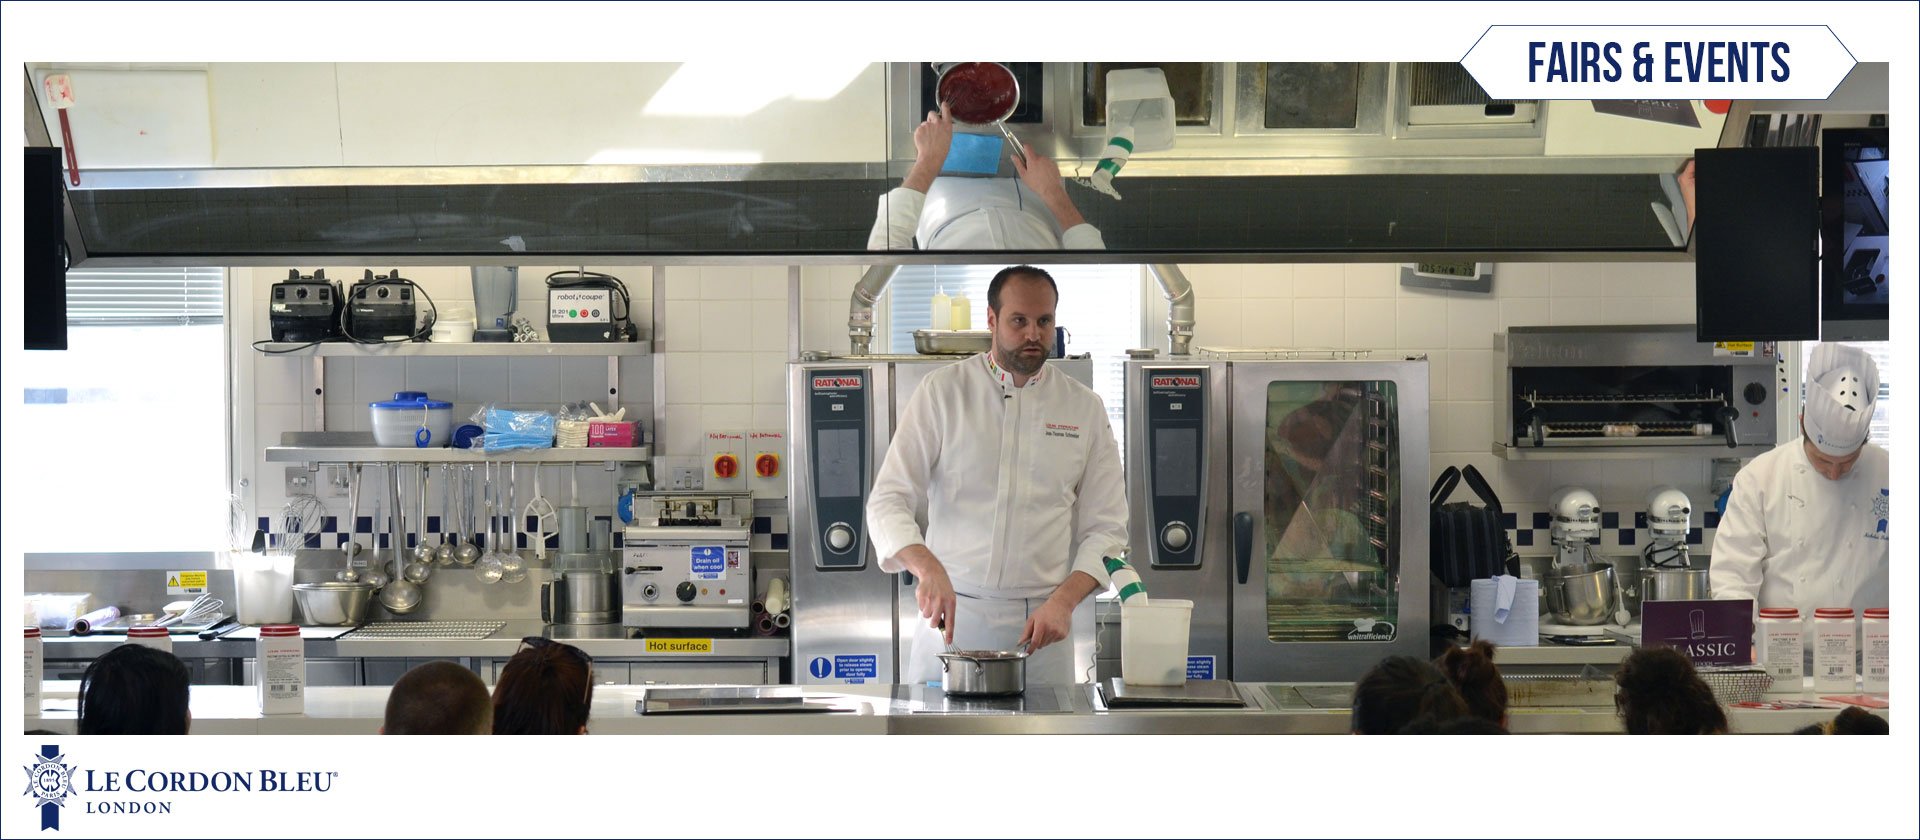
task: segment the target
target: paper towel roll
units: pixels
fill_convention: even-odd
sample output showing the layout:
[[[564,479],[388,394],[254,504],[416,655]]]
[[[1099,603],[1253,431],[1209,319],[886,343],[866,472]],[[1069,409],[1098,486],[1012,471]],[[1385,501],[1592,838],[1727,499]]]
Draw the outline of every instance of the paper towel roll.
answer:
[[[1501,646],[1539,646],[1539,581],[1505,576],[1499,578],[1473,580],[1470,585],[1470,633],[1473,640],[1484,639]],[[1511,601],[1503,604],[1500,590],[1503,579],[1512,582]],[[1504,606],[1504,620],[1499,619]]]

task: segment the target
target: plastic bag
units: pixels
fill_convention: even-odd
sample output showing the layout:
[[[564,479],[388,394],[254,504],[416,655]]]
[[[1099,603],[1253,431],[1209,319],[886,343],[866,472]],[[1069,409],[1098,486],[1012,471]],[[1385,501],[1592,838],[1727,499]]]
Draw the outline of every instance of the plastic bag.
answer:
[[[553,413],[541,411],[519,411],[495,408],[490,405],[482,409],[482,423],[485,433],[481,439],[483,452],[490,453],[520,449],[537,449],[552,448],[555,435],[556,423]]]

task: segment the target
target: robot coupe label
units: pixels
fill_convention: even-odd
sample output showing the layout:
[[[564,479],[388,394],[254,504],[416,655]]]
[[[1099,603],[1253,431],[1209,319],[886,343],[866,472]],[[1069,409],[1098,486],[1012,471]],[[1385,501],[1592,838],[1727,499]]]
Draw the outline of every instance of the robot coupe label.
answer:
[[[877,678],[877,655],[834,655],[831,660],[824,656],[812,658],[808,665],[809,674],[817,679],[835,678],[850,684],[862,684]]]
[[[716,545],[690,546],[690,571],[694,579],[709,580],[718,580],[724,577],[726,572],[726,551],[724,546]]]

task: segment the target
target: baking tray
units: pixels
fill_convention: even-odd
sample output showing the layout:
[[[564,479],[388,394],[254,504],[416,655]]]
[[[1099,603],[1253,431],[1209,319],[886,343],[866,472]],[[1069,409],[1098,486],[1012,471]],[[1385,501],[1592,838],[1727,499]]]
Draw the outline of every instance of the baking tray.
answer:
[[[992,336],[989,330],[946,330],[920,329],[913,332],[916,352],[925,355],[961,355],[985,352],[991,348]]]
[[[1100,686],[1103,701],[1109,709],[1138,708],[1242,708],[1247,705],[1231,680],[1188,680],[1181,686],[1136,686],[1125,683],[1122,678],[1115,677]]]

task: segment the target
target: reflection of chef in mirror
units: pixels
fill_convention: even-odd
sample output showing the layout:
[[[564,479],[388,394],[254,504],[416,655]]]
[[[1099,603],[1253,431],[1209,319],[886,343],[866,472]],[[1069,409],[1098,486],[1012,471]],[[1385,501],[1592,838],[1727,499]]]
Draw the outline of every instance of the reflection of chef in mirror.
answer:
[[[1654,214],[1674,247],[1684,247],[1690,238],[1696,218],[1695,160],[1689,157],[1675,173],[1660,175],[1661,186],[1666,198],[1666,203],[1656,201],[1651,204]]]
[[[1365,594],[1368,584],[1351,564],[1377,565],[1381,560],[1369,541],[1364,525],[1365,480],[1362,436],[1364,417],[1358,397],[1341,390],[1281,414],[1279,404],[1269,411],[1266,463],[1267,536],[1270,559],[1290,564],[1319,561],[1323,567],[1299,569],[1301,575],[1269,575],[1270,595],[1296,599],[1311,596],[1348,601]],[[1272,592],[1274,582],[1280,582],[1290,591]],[[1301,587],[1323,587],[1322,591],[1306,592]],[[1280,403],[1279,394],[1269,402]]]
[[[1022,153],[1009,152],[1019,178],[941,176],[956,136],[950,108],[943,104],[940,112],[931,112],[914,133],[916,160],[901,186],[882,196],[867,248],[873,250],[1105,250],[1101,232],[1086,222],[1068,195],[1057,164],[1023,143]]]

